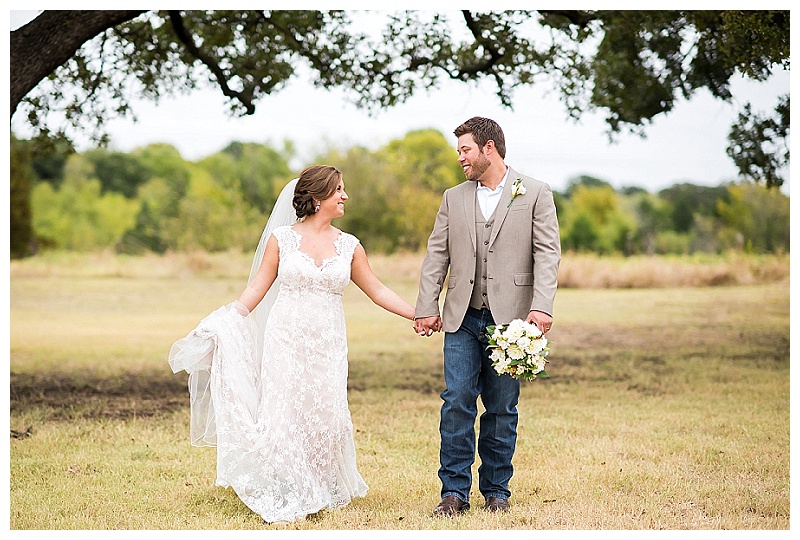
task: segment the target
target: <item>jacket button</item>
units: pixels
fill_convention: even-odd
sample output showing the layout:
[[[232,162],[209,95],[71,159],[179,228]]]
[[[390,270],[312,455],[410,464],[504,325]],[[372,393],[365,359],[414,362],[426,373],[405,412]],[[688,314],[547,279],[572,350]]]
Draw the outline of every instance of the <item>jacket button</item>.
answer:
[[[473,281],[475,280],[471,279],[469,280],[470,284],[472,284],[475,282]]]
[[[489,243],[488,239],[487,241],[484,242],[485,245],[488,245]]]

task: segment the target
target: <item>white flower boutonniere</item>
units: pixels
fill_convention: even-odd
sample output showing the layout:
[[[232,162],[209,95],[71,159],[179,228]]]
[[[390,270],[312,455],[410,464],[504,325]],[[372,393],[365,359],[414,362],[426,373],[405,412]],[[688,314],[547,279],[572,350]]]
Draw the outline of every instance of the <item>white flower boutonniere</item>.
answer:
[[[510,207],[515,198],[519,195],[523,195],[526,193],[526,189],[522,183],[521,178],[518,178],[512,186],[512,195],[511,199],[506,207]]]

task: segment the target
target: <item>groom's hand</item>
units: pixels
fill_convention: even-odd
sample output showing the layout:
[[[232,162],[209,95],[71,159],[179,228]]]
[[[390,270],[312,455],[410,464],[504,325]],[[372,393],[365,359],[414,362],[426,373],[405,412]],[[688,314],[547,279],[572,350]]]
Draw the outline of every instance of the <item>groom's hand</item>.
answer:
[[[553,318],[546,313],[539,311],[531,310],[526,320],[529,323],[534,323],[543,333],[547,333],[551,328],[553,322]]]
[[[434,316],[430,317],[415,319],[413,327],[417,334],[424,337],[428,337],[442,329],[442,324],[440,316]]]

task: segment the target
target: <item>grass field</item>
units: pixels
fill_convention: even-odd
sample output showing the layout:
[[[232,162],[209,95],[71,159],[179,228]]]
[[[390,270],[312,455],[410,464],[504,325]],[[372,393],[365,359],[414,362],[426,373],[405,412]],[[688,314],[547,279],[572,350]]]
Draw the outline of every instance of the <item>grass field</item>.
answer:
[[[549,379],[523,384],[511,513],[491,516],[479,509],[483,498],[473,489],[474,510],[456,519],[434,519],[429,514],[438,501],[438,415],[441,386],[441,334],[428,339],[415,336],[408,322],[380,310],[351,284],[344,295],[350,348],[350,400],[360,472],[370,486],[367,496],[340,510],[324,512],[292,525],[267,525],[241,503],[232,491],[215,487],[215,450],[188,445],[188,405],[185,374],[172,375],[167,362],[168,348],[213,309],[238,297],[250,263],[235,256],[228,267],[200,255],[180,263],[167,258],[78,257],[42,258],[12,263],[10,286],[10,529],[26,529],[197,529],[387,530],[392,529],[630,529],[790,529],[790,425],[789,284],[785,277],[736,286],[564,289],[558,292]],[[417,260],[375,257],[372,265],[383,280],[411,302],[415,299]]]

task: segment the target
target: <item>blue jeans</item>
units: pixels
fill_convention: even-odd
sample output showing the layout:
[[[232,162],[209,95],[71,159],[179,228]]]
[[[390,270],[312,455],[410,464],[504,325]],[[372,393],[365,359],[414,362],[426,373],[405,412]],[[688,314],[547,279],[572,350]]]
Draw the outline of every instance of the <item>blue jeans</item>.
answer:
[[[444,373],[446,388],[441,395],[444,402],[441,409],[440,433],[441,437],[439,477],[442,483],[442,497],[453,495],[468,503],[472,480],[471,467],[475,459],[475,421],[477,414],[477,398],[480,394],[485,411],[480,418],[477,450],[481,460],[478,471],[480,492],[486,497],[510,498],[508,484],[513,473],[512,460],[516,445],[518,416],[517,407],[521,383],[508,375],[499,376],[492,367],[487,350],[486,326],[494,324],[490,311],[469,308],[459,331],[444,334]]]

